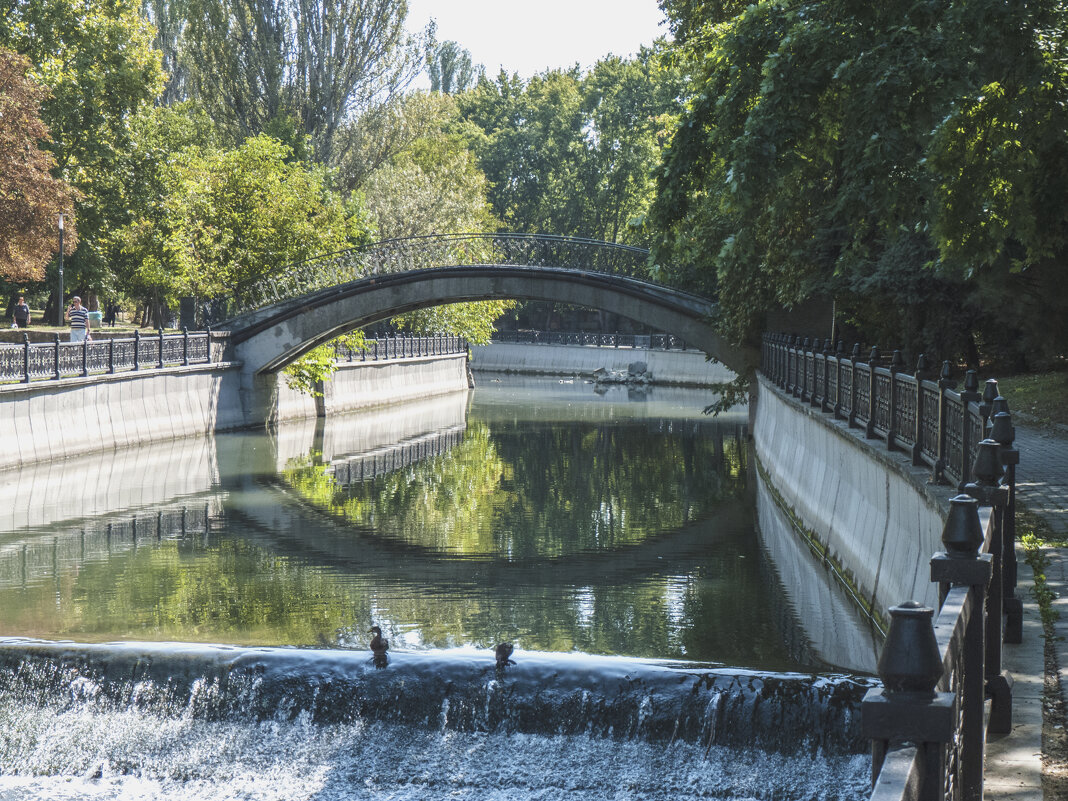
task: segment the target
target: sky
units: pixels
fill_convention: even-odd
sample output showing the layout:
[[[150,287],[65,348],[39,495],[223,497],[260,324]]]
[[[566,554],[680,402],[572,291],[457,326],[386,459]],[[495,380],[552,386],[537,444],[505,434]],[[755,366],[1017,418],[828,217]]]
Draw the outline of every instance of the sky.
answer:
[[[525,79],[548,68],[569,67],[576,63],[587,69],[608,53],[621,56],[633,55],[643,45],[650,45],[657,37],[669,34],[656,0],[454,0],[409,0],[408,28],[414,32],[422,30],[432,16],[437,20],[437,41],[454,40],[471,53],[474,63],[484,65],[489,75],[495,75],[502,66],[510,73],[517,72]]]

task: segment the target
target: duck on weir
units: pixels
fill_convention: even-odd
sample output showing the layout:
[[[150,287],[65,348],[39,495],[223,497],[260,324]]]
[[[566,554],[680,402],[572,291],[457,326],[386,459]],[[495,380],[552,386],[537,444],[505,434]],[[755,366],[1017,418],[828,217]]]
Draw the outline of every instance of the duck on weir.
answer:
[[[382,637],[382,633],[379,626],[375,625],[368,631],[374,635],[370,642],[370,648],[372,652],[374,664],[379,667],[384,666],[387,660],[386,653],[389,647],[388,640]]]
[[[516,663],[510,659],[514,649],[513,643],[503,642],[496,645],[495,650],[496,665],[499,669]]]

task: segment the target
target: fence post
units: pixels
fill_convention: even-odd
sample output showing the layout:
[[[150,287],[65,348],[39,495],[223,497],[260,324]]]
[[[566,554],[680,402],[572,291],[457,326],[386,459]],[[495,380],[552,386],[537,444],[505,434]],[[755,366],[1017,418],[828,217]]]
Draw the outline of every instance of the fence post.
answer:
[[[829,364],[832,357],[831,340],[828,338],[824,340],[823,355],[823,379],[822,384],[823,388],[820,406],[821,411],[826,412],[831,411],[831,405],[829,401],[829,376],[830,378]]]
[[[905,364],[900,349],[895,349],[892,355],[891,362],[889,366],[890,374],[888,409],[887,436],[886,440],[887,450],[892,450],[896,444],[897,431],[895,422],[897,409],[897,397],[896,388],[897,376]]]
[[[951,369],[949,360],[944,360],[938,382],[939,397],[937,457],[933,476],[935,483],[946,483],[945,471],[947,464],[947,404],[946,392],[954,387],[954,383],[951,378]]]
[[[986,380],[982,395],[982,399],[979,405],[980,413],[983,421],[982,430],[984,439],[988,435],[989,425],[991,420],[993,403],[994,399],[1000,396],[997,379],[991,378]]]
[[[818,336],[812,342],[812,385],[808,390],[808,405],[813,406],[819,406],[819,358],[822,354],[823,350],[823,346]]]
[[[135,372],[140,369],[140,346],[141,334],[139,329],[136,329],[134,335],[134,351],[133,368]]]
[[[59,334],[55,334],[54,337],[53,349],[54,361],[54,378],[58,380],[60,377],[60,338]]]
[[[30,383],[30,340],[28,334],[23,333],[23,370],[22,383]]]
[[[923,383],[927,376],[928,364],[926,357],[922,353],[918,356],[915,373],[916,387],[914,442],[912,453],[912,462],[915,467],[923,464],[922,454],[924,433],[924,402]]]
[[[1016,532],[1015,521],[1015,472],[1019,459],[1019,451],[1012,446],[1015,434],[1009,411],[998,411],[993,416],[990,437],[999,443],[999,459],[1005,470],[1003,483],[1008,495],[1003,518],[1003,547],[1002,552],[1003,606],[1006,616],[1003,642],[1017,644],[1022,643],[1022,601],[1014,595],[1017,584],[1017,561],[1015,551]]]
[[[115,371],[114,360],[114,335],[108,339],[108,373],[112,375]]]
[[[877,407],[876,391],[877,387],[876,372],[880,358],[880,354],[877,346],[872,346],[869,356],[869,387],[866,432],[866,437],[870,439],[875,437],[875,411]]]
[[[847,425],[852,428],[856,426],[857,394],[857,381],[856,366],[859,360],[860,352],[860,343],[854,343],[850,358],[851,365],[850,400],[850,410],[847,421]]]
[[[845,359],[844,343],[840,338],[837,342],[835,351],[836,367],[836,384],[835,403],[832,410],[835,419],[841,419],[842,370],[842,364]]]
[[[992,506],[990,551],[992,555],[993,577],[987,598],[986,645],[986,695],[992,699],[989,722],[990,733],[1006,734],[1011,731],[1012,694],[1012,677],[1002,669],[1002,624],[1003,582],[1001,574],[1003,541],[1002,522],[1007,494],[1006,489],[997,484],[1003,472],[1000,457],[1000,445],[992,439],[984,439],[978,446],[972,472],[977,480],[966,485],[965,491],[982,505]]]
[[[892,621],[876,668],[884,687],[870,689],[863,699],[861,711],[862,735],[872,740],[872,783],[874,788],[891,742],[915,742],[923,757],[923,768],[917,797],[923,801],[934,801],[943,797],[944,744],[952,740],[954,729],[955,697],[953,693],[936,692],[935,688],[944,670],[933,628],[933,610],[915,601],[909,601],[889,609]]]
[[[802,402],[806,401],[811,389],[808,379],[808,354],[811,346],[810,337],[805,337],[801,346],[800,359],[800,373],[799,378],[800,390],[797,394],[799,398]]]
[[[961,445],[962,453],[962,474],[958,489],[963,490],[969,482],[970,470],[974,462],[975,453],[973,449],[977,443],[972,443],[969,436],[970,432],[968,403],[980,401],[981,397],[978,391],[978,379],[976,370],[968,370],[965,376],[964,387],[960,394],[963,408]]]
[[[188,366],[189,362],[189,337],[188,326],[182,326],[183,338],[183,366]]]
[[[88,375],[88,359],[89,335],[87,330],[86,337],[82,342],[81,365],[81,369],[80,373],[83,377]]]
[[[964,637],[960,686],[960,705],[962,714],[961,735],[960,785],[963,799],[970,801],[981,801],[983,794],[983,767],[985,747],[984,715],[985,695],[985,622],[983,613],[985,606],[985,592],[993,574],[992,554],[979,554],[984,538],[979,518],[977,501],[965,494],[950,499],[950,509],[941,538],[946,550],[935,554],[931,560],[931,580],[939,583],[940,604],[944,601],[952,585],[969,587],[970,614]]]

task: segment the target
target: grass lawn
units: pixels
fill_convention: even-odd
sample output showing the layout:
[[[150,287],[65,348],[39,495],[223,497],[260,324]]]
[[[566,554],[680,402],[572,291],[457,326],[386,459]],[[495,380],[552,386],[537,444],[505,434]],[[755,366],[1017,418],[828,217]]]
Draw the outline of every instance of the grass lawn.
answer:
[[[1000,393],[1007,399],[1010,412],[1022,412],[1035,418],[1044,425],[1057,424],[1068,425],[1068,372],[1058,371],[1040,374],[1024,374],[997,378]]]

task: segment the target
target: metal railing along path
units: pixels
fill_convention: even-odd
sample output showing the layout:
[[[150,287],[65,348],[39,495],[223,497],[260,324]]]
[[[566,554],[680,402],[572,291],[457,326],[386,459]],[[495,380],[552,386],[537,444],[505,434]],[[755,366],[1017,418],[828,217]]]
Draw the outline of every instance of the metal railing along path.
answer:
[[[77,343],[61,341],[58,334],[52,342],[31,343],[25,334],[23,344],[0,345],[0,383],[28,383],[32,381],[105,374],[168,367],[211,363],[210,331],[166,334],[161,328],[156,334],[145,335],[138,331],[130,338],[111,338]]]
[[[451,355],[468,353],[468,341],[463,337],[447,334],[438,334],[427,336],[389,336],[369,337],[364,339],[364,348],[355,350],[340,342],[335,343],[335,354],[337,361],[347,363],[423,357],[442,355]]]
[[[868,694],[862,706],[862,727],[873,742],[873,800],[982,801],[985,733],[1007,734],[1011,729],[1012,680],[1002,669],[1002,642],[1019,643],[1022,638],[1022,603],[1015,596],[1015,467],[1019,462],[1011,416],[993,378],[980,395],[975,371],[967,371],[963,392],[955,392],[947,362],[937,382],[926,377],[926,360],[920,355],[915,375],[905,374],[898,350],[885,366],[876,347],[863,362],[857,345],[847,358],[842,347],[780,334],[764,335],[761,372],[798,403],[817,408],[891,448],[908,453],[914,466],[931,466],[933,481],[954,484],[965,493],[952,499],[942,537],[946,550],[931,557],[930,577],[940,585],[938,611],[908,601],[890,610],[891,624],[877,670],[885,686]],[[991,507],[985,532],[980,522],[979,507]],[[988,718],[983,717],[986,698],[992,700]]]

